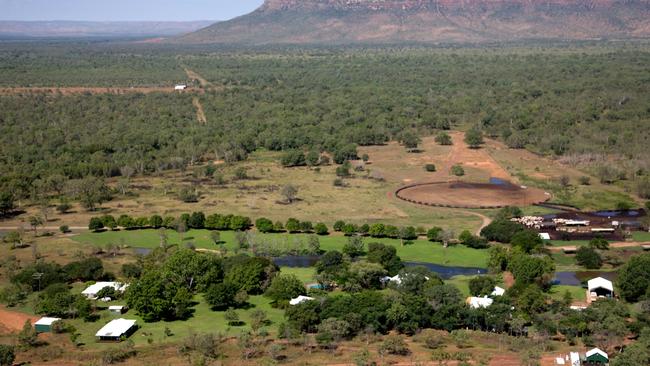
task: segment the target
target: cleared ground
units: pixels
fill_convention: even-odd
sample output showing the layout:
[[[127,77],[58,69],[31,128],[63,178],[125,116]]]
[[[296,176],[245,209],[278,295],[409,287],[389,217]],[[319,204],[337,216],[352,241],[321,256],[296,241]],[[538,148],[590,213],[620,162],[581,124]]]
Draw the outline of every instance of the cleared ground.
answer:
[[[400,198],[413,203],[435,206],[465,208],[497,208],[507,206],[526,206],[543,202],[551,197],[543,191],[535,188],[524,188],[514,185],[455,182],[451,183],[434,183],[411,186],[398,191],[396,195]]]

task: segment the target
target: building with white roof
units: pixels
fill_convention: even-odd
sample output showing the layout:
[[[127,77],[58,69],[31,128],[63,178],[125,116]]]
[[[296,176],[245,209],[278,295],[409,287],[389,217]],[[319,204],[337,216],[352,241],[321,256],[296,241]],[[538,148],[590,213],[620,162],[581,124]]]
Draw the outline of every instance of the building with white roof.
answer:
[[[470,297],[467,299],[467,303],[472,309],[486,308],[492,305],[494,301],[494,300],[486,296],[484,297]]]
[[[85,297],[92,300],[97,299],[97,295],[102,289],[106,287],[110,287],[120,292],[124,292],[128,286],[128,284],[117,282],[97,282],[85,289],[82,293]]]
[[[591,299],[604,298],[609,298],[613,297],[614,293],[613,283],[606,279],[601,277],[597,277],[588,281],[587,285],[589,294]]]
[[[550,234],[548,233],[540,233],[539,236],[542,240],[551,240]]]
[[[498,286],[495,286],[493,291],[491,294],[491,296],[502,296],[505,294],[506,290]]]
[[[595,348],[591,350],[587,352],[586,351],[585,358],[586,362],[591,365],[595,365],[599,364],[603,365],[609,363],[609,359],[608,354],[598,348]]]
[[[581,366],[581,361],[580,356],[578,352],[571,352],[569,356],[570,360],[570,365],[573,366]]]
[[[120,341],[123,337],[127,337],[131,335],[137,329],[136,324],[136,320],[129,320],[120,318],[113,320],[100,329],[96,334],[97,339],[101,341]]]
[[[175,91],[182,91],[186,89],[187,89],[187,85],[183,84],[179,84],[175,86]]]
[[[109,309],[109,312],[117,314],[122,314],[126,308],[124,307],[126,306],[117,305],[113,305],[115,306],[109,306],[108,311]]]
[[[48,317],[44,317],[40,319],[34,324],[35,331],[40,333],[51,332],[52,330],[52,325],[56,322],[62,320],[59,318]]]
[[[313,301],[314,299],[314,298],[306,296],[301,295],[289,301],[290,305],[297,305],[307,301]]]

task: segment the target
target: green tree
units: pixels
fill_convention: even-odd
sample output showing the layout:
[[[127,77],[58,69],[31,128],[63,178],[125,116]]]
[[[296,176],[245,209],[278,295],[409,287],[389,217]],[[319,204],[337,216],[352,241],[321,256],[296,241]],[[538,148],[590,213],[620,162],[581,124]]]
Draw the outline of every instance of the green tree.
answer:
[[[298,192],[298,188],[290,184],[282,187],[281,192],[280,192],[285,202],[289,203],[289,204],[294,202],[296,200]]]
[[[26,348],[30,348],[36,346],[38,343],[37,333],[32,325],[30,320],[26,320],[22,329],[17,336],[19,345]]]
[[[482,297],[483,296],[490,295],[493,291],[496,285],[496,281],[492,277],[484,276],[478,276],[472,278],[469,282],[470,295]]]
[[[239,291],[237,285],[226,282],[220,283],[210,285],[204,295],[207,303],[211,306],[213,310],[225,310],[232,307],[237,307],[244,304],[239,304],[236,300],[236,296]]]
[[[609,242],[606,240],[602,238],[592,238],[589,243],[589,247],[593,249],[606,250],[610,249],[609,248]]]
[[[149,220],[150,225],[155,229],[158,229],[162,227],[164,223],[163,219],[161,216],[157,215],[152,215]]]
[[[483,134],[480,130],[476,128],[471,128],[473,129],[468,130],[465,134],[464,142],[471,148],[474,149],[478,148],[482,145],[484,144]]]
[[[256,220],[255,225],[255,226],[259,232],[264,233],[268,233],[273,231],[274,226],[272,221],[266,218],[260,218]]]
[[[451,167],[451,174],[455,175],[453,176],[461,177],[465,175],[465,171],[461,164],[457,164]]]
[[[395,247],[379,243],[370,243],[368,246],[367,260],[372,263],[378,263],[392,276],[396,275],[404,266],[399,256],[397,256]]]
[[[291,233],[299,232],[300,230],[300,221],[294,218],[289,218],[285,226],[286,230]]]
[[[104,224],[101,218],[97,217],[92,217],[90,220],[88,228],[92,231],[98,231],[103,229],[104,228]]]
[[[524,230],[518,232],[513,235],[510,241],[513,247],[517,247],[526,253],[530,253],[539,252],[544,246],[544,242],[541,238],[537,232],[530,230]]]
[[[266,296],[271,299],[276,306],[282,307],[286,307],[290,299],[296,298],[297,296],[306,294],[305,286],[294,274],[280,274],[274,278],[265,293]]]
[[[364,245],[363,238],[359,236],[349,236],[347,241],[342,250],[343,253],[353,258],[360,256],[364,254]]]
[[[619,269],[618,276],[616,281],[620,296],[629,302],[636,302],[650,290],[650,254],[642,254],[634,256],[625,264]]]
[[[15,208],[15,203],[14,194],[8,191],[0,191],[0,216],[6,216],[12,212]]]
[[[315,233],[318,235],[325,236],[323,235],[328,235],[329,233],[327,226],[323,223],[317,223],[314,228]]]
[[[443,233],[443,229],[439,227],[433,227],[427,231],[427,239],[430,241],[434,242],[441,241],[441,234]]]
[[[576,262],[581,265],[588,269],[597,269],[601,268],[603,263],[602,258],[598,252],[592,248],[585,246],[581,246],[576,253]]]
[[[15,354],[14,347],[13,347],[9,345],[0,344],[0,366],[12,366],[14,362],[15,358]]]
[[[240,326],[242,323],[240,319],[239,315],[234,309],[230,308],[224,313],[224,318],[229,326]]]

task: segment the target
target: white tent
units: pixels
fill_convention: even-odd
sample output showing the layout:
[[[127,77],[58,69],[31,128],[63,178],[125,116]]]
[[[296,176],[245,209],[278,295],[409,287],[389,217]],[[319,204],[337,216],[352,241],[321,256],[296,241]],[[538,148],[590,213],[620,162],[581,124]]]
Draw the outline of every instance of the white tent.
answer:
[[[97,293],[106,287],[111,287],[117,291],[124,292],[128,285],[129,284],[125,284],[118,282],[97,282],[90,286],[83,291],[82,290],[82,294],[89,299],[93,299],[93,300],[97,298]]]
[[[494,301],[494,300],[486,296],[487,297],[471,297],[467,299],[467,302],[470,307],[474,309],[485,308],[491,306]]]
[[[542,240],[551,240],[550,234],[548,233],[540,233],[539,236]]]
[[[307,301],[311,301],[315,299],[314,298],[301,295],[296,298],[290,300],[290,305],[297,305]]]
[[[124,336],[129,336],[134,329],[136,324],[136,320],[129,320],[120,318],[113,320],[100,329],[95,336],[101,340],[120,340]]]
[[[613,283],[606,279],[601,277],[597,277],[588,281],[587,285],[589,294],[591,298],[606,297],[612,297],[614,293]]]
[[[608,354],[598,348],[595,348],[587,352],[586,353],[586,358],[590,358],[592,356],[596,354],[600,354],[602,356],[607,359],[609,359]]]
[[[498,286],[495,286],[493,291],[491,294],[491,296],[502,296],[504,295],[506,290]]]

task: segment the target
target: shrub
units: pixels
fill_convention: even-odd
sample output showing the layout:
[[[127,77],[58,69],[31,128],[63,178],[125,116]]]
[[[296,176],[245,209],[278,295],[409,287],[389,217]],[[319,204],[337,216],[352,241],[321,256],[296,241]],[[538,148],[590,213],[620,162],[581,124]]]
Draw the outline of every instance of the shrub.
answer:
[[[195,190],[188,187],[182,187],[178,194],[178,199],[186,203],[194,203],[198,202],[199,198],[198,195]]]
[[[131,341],[127,341],[122,347],[114,348],[106,350],[102,353],[102,362],[105,364],[114,364],[123,362],[136,355],[136,350],[135,350]]]
[[[285,167],[289,167],[304,166],[307,164],[305,156],[303,152],[298,150],[292,150],[284,153],[281,159],[281,164]]]
[[[59,228],[60,232],[65,234],[70,232],[69,226],[67,225],[61,225]]]
[[[493,292],[495,285],[496,287],[496,282],[493,278],[485,276],[478,276],[471,279],[469,283],[470,294],[474,296],[482,296],[489,295]]]
[[[441,241],[441,236],[442,232],[443,234],[443,229],[439,227],[434,227],[430,229],[429,229],[426,234],[429,241],[434,241],[432,242]]]
[[[89,230],[94,231],[98,231],[104,228],[104,225],[101,219],[102,218],[94,217],[90,219],[89,226],[88,225]]]
[[[609,249],[609,242],[606,240],[602,238],[592,238],[589,243],[589,247],[594,249],[607,250]]]
[[[15,354],[14,347],[13,347],[9,345],[0,344],[0,366],[12,366],[15,359]]]
[[[314,228],[315,233],[318,235],[328,235],[329,233],[327,226],[323,223],[317,223]]]
[[[452,174],[458,177],[464,176],[465,174],[464,168],[461,165],[457,164],[453,166],[452,165],[451,172]]]
[[[436,170],[436,166],[433,164],[426,164],[425,166],[425,170],[428,172],[435,172]]]
[[[435,138],[435,142],[439,144],[439,145],[448,146],[453,144],[453,142],[450,135],[445,132],[440,132]]]
[[[333,181],[333,186],[338,187],[345,187],[345,183],[342,179],[338,178]]]
[[[581,176],[579,179],[579,183],[582,185],[587,186],[591,184],[591,178],[587,176]]]
[[[407,345],[402,337],[397,335],[388,335],[380,347],[380,352],[384,354],[398,355],[402,356],[409,355],[410,351]]]
[[[333,228],[336,232],[340,232],[342,231],[344,226],[346,225],[344,221],[340,220],[339,220],[334,223]]]

